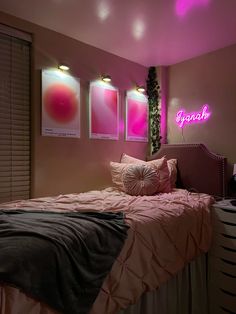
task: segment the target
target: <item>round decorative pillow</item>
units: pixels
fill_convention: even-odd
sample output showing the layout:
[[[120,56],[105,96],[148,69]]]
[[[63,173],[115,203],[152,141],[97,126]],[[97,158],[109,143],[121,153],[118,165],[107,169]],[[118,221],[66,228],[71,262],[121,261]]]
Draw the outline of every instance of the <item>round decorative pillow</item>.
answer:
[[[158,174],[153,167],[147,165],[141,164],[133,164],[128,167],[125,170],[122,177],[124,189],[127,194],[134,195],[134,196],[141,195],[152,195],[156,192],[157,192],[159,185],[159,176]]]

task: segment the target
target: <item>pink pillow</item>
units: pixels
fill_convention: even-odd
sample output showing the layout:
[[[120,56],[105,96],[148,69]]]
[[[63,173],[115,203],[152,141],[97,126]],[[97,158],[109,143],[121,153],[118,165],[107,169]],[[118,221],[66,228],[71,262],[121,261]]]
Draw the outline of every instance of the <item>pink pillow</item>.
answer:
[[[177,174],[177,159],[169,159],[171,160],[167,160],[167,164],[169,175],[169,179],[171,188],[173,188],[176,186]],[[164,157],[160,159],[157,159],[150,161],[147,162],[130,156],[123,153],[121,159],[121,163],[133,163],[131,164],[138,163],[147,163],[147,164],[151,163],[158,164],[162,161]],[[165,169],[165,165],[162,170],[163,172],[163,169],[165,173],[163,173],[164,178],[164,182],[166,179],[166,175],[167,169]],[[168,191],[168,187],[167,185],[166,191],[164,187],[164,192],[170,191]]]
[[[160,183],[159,187],[157,192],[163,192],[167,193],[171,191],[171,189],[169,177],[169,172],[167,164],[167,160],[163,157],[162,159],[147,162],[139,160],[136,162],[132,161],[132,163],[110,163],[111,167],[112,180],[118,188],[124,190],[124,188],[122,188],[122,178],[123,172],[126,166],[125,165],[135,164],[139,164],[151,166],[155,170],[159,177]]]
[[[168,167],[170,175],[170,177],[171,187],[174,188],[176,187],[177,175],[177,159],[171,159],[167,160]]]
[[[115,162],[110,162],[110,169],[111,173],[112,181],[117,188],[123,191],[124,191],[123,181],[122,179],[124,171],[129,167],[129,164],[123,164]]]
[[[134,195],[134,196],[141,195],[141,196],[146,195],[151,195],[155,194],[158,190],[159,184],[159,176],[153,167],[141,164],[133,164],[128,167],[125,170],[122,177],[124,189],[127,194]]]

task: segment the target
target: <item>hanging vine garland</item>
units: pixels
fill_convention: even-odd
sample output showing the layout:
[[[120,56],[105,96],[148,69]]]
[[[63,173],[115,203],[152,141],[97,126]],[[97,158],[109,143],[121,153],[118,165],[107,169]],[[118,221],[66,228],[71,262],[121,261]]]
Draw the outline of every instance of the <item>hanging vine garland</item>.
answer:
[[[160,87],[157,80],[156,68],[154,67],[150,67],[149,70],[148,74],[148,78],[146,82],[147,84],[147,92],[149,108],[149,136],[150,154],[155,154],[153,153],[157,152],[160,147],[161,143],[160,128],[160,122],[161,118],[159,106],[159,95],[160,95],[159,91]]]

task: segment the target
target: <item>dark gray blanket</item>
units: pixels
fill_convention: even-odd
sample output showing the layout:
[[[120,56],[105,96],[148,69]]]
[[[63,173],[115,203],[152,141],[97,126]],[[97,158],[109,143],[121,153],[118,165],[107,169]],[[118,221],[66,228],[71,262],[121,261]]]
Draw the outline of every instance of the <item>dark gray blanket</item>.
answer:
[[[9,211],[0,210],[0,281],[14,286],[33,297],[47,304],[60,312],[68,314],[83,314],[88,313],[97,296],[103,282],[111,268],[115,259],[119,254],[127,235],[127,226],[124,222],[123,213],[96,213],[92,212],[82,213],[61,213],[30,211],[19,210]]]

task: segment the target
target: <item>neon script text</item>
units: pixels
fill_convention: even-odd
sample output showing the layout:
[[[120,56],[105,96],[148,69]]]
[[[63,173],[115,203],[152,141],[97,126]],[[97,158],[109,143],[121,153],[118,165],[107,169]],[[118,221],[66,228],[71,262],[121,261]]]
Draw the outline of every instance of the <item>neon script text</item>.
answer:
[[[208,105],[204,105],[202,108],[202,110],[198,112],[187,113],[187,114],[182,110],[178,111],[176,115],[176,121],[179,127],[183,128],[185,124],[202,121],[207,120],[210,116],[211,114],[212,113],[208,112]]]

